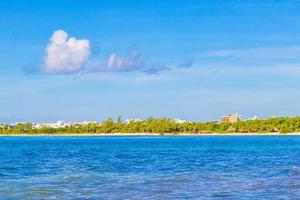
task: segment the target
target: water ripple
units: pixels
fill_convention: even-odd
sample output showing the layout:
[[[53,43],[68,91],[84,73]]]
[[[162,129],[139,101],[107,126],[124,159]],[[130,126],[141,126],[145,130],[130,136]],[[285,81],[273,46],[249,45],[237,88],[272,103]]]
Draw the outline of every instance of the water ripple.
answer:
[[[213,137],[208,137],[28,137],[7,137],[1,138],[0,145],[0,199],[300,199],[300,137]]]

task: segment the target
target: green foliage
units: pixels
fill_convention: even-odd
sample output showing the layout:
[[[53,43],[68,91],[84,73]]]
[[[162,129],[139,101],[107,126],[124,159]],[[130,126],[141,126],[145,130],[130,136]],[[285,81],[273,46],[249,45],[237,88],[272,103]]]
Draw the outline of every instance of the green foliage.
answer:
[[[120,116],[116,122],[111,118],[108,119],[101,124],[76,125],[63,128],[33,128],[32,123],[24,123],[13,126],[5,125],[0,126],[0,134],[82,134],[111,133],[167,133],[171,134],[186,133],[200,134],[207,133],[265,133],[276,132],[285,133],[300,132],[300,117],[295,117],[291,118],[287,117],[283,117],[243,121],[239,121],[234,123],[229,123],[209,122],[205,123],[201,122],[192,122],[178,123],[174,120],[169,118],[160,118],[158,119],[150,118],[140,121],[131,121],[127,123],[123,123],[122,119]]]

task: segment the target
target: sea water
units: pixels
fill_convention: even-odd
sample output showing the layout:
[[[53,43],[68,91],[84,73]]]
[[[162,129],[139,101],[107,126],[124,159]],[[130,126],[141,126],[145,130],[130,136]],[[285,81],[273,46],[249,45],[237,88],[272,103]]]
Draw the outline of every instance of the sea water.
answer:
[[[300,137],[294,136],[205,136],[145,137],[141,136],[131,137],[94,137],[0,137],[0,199],[123,199],[276,199],[300,199]]]

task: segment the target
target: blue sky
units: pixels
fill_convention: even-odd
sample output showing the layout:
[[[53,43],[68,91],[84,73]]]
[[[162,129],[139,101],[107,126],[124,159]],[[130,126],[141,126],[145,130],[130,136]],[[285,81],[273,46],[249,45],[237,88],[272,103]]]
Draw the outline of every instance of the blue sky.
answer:
[[[125,118],[168,117],[205,121],[218,119],[220,115],[238,112],[245,118],[255,115],[260,117],[277,116],[292,116],[299,115],[300,111],[298,104],[300,97],[300,1],[278,0],[255,1],[251,0],[235,0],[221,1],[213,0],[193,1],[189,0],[181,1],[96,1],[64,0],[40,1],[2,0],[0,4],[0,122],[29,121],[33,122],[62,120],[100,120],[121,115]]]

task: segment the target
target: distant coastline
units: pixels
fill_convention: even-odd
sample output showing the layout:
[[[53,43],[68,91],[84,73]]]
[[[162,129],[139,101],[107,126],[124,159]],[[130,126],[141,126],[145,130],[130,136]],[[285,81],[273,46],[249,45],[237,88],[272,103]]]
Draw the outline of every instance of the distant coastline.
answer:
[[[260,119],[256,118],[245,120],[240,120],[240,114],[231,114],[233,115],[223,116],[220,121],[202,122],[196,122],[167,118],[148,118],[143,120],[137,119],[123,121],[120,116],[115,122],[112,118],[102,122],[66,122],[60,121],[56,123],[48,123],[36,124],[27,122],[12,124],[4,124],[0,125],[0,135],[54,135],[79,136],[84,135],[88,136],[93,135],[105,136],[110,135],[114,136],[118,135],[122,136],[131,135],[167,135],[171,136],[190,135],[267,135],[296,135],[300,134],[300,117],[273,117],[265,119]]]
[[[276,133],[272,132],[274,133],[203,133],[199,134],[187,133],[172,134],[168,133],[121,133],[79,133],[76,134],[72,133],[65,133],[45,134],[0,134],[0,138],[2,136],[30,136],[64,136],[69,137],[75,136],[73,137],[82,136],[162,136],[160,137],[167,136],[179,136],[177,137],[184,136],[200,136],[198,137],[205,136],[300,136],[300,133]]]

